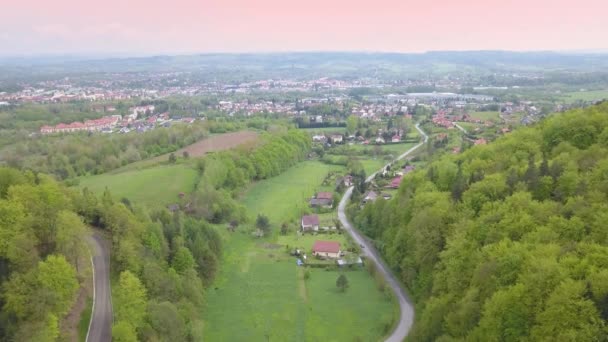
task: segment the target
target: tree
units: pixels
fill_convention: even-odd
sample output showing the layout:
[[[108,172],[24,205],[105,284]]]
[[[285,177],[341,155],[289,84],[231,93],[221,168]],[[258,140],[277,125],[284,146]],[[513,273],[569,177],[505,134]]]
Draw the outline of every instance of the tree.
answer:
[[[129,271],[125,271],[120,274],[118,287],[113,290],[115,299],[114,316],[117,323],[124,322],[136,329],[143,325],[146,313],[147,301],[147,297],[146,290],[138,278]]]
[[[283,235],[287,235],[288,231],[289,231],[289,227],[287,223],[283,223],[281,226],[281,234]]]
[[[192,254],[188,248],[184,247],[179,247],[173,258],[172,266],[178,273],[182,274],[189,270],[194,268],[195,264],[194,258]]]
[[[86,252],[85,239],[86,228],[81,218],[77,215],[69,211],[61,211],[58,215],[57,220],[56,247],[59,252],[63,254],[70,263],[72,265],[78,270],[78,259]]]
[[[188,151],[183,151],[183,152],[182,154],[184,159],[188,159],[190,156]]]
[[[169,163],[174,163],[178,160],[177,159],[175,155],[175,153],[170,153],[169,157],[168,159]]]
[[[337,279],[336,283],[336,287],[342,292],[345,292],[346,290],[349,286],[347,277],[343,274],[341,274]]]
[[[112,328],[112,341],[119,342],[136,342],[138,341],[136,333],[134,327],[129,324],[129,323],[125,321],[121,321],[114,324]]]
[[[262,214],[258,214],[257,218],[256,219],[256,227],[262,231],[266,233],[267,233],[270,228],[270,223],[268,217]]]
[[[46,260],[39,263],[37,273],[37,282],[38,286],[37,297],[37,304],[48,307],[50,313],[54,314],[58,317],[63,317],[69,310],[75,300],[79,285],[76,276],[76,271],[66,260],[62,255],[49,255]]]
[[[347,119],[347,123],[346,121],[347,127],[347,132],[350,134],[354,134],[357,129],[359,120],[356,116],[352,115],[350,115]]]

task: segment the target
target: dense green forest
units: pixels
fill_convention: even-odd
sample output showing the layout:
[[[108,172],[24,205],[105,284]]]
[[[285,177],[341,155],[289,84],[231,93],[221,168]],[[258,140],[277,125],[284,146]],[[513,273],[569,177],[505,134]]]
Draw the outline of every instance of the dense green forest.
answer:
[[[84,189],[83,194],[65,188],[47,176],[3,168],[0,172],[0,341],[55,341],[63,330],[61,322],[70,310],[87,275],[81,271],[89,262],[85,236],[90,234],[89,225],[107,231],[112,240],[112,267],[119,279],[113,287],[114,300],[114,322],[113,333],[116,341],[134,341],[136,335],[142,340],[201,340],[202,323],[201,318],[204,294],[204,285],[211,282],[215,274],[221,249],[221,241],[215,230],[203,221],[172,214],[165,210],[149,212],[142,208],[114,201],[107,191],[100,199]]]
[[[199,123],[194,125],[175,125],[169,128],[160,128],[145,133],[113,134],[69,134],[28,138],[0,150],[0,160],[12,167],[55,175],[59,180],[89,174],[100,174],[117,168],[133,162],[171,152],[195,142],[207,136],[209,131],[207,125]]]
[[[522,128],[488,145],[474,147],[459,155],[445,155],[404,179],[397,196],[391,201],[380,200],[363,208],[356,216],[355,223],[375,241],[389,263],[409,289],[416,304],[417,318],[409,340],[416,341],[605,341],[608,335],[606,324],[608,317],[608,173],[608,102],[588,108],[555,115],[532,127]]]

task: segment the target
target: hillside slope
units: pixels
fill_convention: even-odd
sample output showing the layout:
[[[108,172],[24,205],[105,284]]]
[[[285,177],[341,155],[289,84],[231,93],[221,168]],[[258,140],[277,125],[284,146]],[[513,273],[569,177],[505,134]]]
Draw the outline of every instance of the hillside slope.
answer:
[[[377,242],[387,260],[410,290],[417,303],[417,318],[410,339],[414,341],[599,341],[605,339],[608,311],[608,232],[605,228],[608,209],[608,102],[587,109],[558,114],[534,127],[522,128],[488,145],[475,147],[459,155],[445,156],[405,178],[397,196],[391,201],[380,200],[359,212],[354,222]]]

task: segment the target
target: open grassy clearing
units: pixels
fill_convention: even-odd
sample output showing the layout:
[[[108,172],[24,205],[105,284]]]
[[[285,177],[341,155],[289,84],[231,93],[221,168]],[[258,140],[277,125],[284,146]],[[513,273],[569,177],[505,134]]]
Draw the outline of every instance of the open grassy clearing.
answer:
[[[608,90],[595,90],[593,91],[582,91],[566,93],[561,96],[565,101],[566,103],[570,103],[574,102],[578,100],[587,101],[592,101],[608,99]]]
[[[500,119],[499,112],[495,111],[487,111],[483,112],[473,112],[469,113],[470,116],[475,119],[486,121],[492,121],[496,122],[501,120]]]
[[[346,127],[322,127],[320,128],[301,128],[312,135],[316,135],[336,133],[337,134],[344,134],[346,131]]]
[[[221,151],[234,148],[240,146],[253,146],[256,142],[258,138],[258,133],[251,131],[240,131],[234,132],[212,135],[197,142],[173,152],[178,158],[182,157],[184,152],[188,152],[190,157],[199,157],[203,156],[207,153]],[[111,173],[120,173],[126,171],[143,169],[163,163],[167,163],[170,153],[132,163],[112,171]]]
[[[126,198],[133,202],[148,205],[153,207],[165,205],[177,201],[180,192],[189,192],[193,190],[198,174],[195,169],[186,164],[175,164],[177,165],[158,166],[141,170],[136,170],[128,171],[117,174],[105,174],[80,178],[79,188],[87,187],[90,190],[101,195],[107,186],[115,199]]]
[[[302,214],[310,212],[307,201],[315,192],[321,189],[323,180],[329,171],[342,171],[345,169],[341,166],[329,165],[314,161],[307,161],[297,165],[280,175],[276,177],[256,183],[248,190],[242,202],[249,210],[253,219],[259,213],[267,215],[272,223],[279,226],[281,222],[288,221],[298,221]]]
[[[242,201],[247,207],[252,218],[260,212],[268,216],[275,233],[266,238],[254,239],[247,231],[252,226],[238,228],[236,233],[230,233],[223,227],[219,228],[225,240],[224,258],[218,278],[207,293],[207,308],[205,312],[205,341],[350,341],[355,340],[376,341],[386,334],[395,316],[395,303],[383,293],[377,290],[375,280],[363,269],[344,271],[351,287],[344,293],[338,293],[335,283],[341,271],[328,271],[324,269],[306,269],[296,266],[295,258],[289,255],[286,246],[310,249],[315,240],[333,240],[347,245],[347,237],[341,234],[297,235],[294,229],[302,213],[309,211],[306,201],[314,192],[323,188],[321,184],[328,172],[344,168],[306,160],[279,176],[256,183],[246,192]],[[286,237],[276,234],[282,222],[291,222],[292,230]],[[328,213],[320,216],[331,219],[335,213]],[[309,280],[304,280],[306,271],[310,276]]]

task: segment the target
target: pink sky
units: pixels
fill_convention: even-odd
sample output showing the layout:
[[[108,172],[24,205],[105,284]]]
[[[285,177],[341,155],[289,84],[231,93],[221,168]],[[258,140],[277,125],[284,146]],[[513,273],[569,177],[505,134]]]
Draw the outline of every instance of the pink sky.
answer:
[[[513,50],[555,50],[608,49],[608,0],[437,0],[433,1],[389,0],[160,0],[55,0],[51,1],[29,0],[2,0],[0,7],[0,55],[47,53],[115,53],[138,54],[163,53],[301,51],[332,50],[416,52],[432,50],[469,50],[490,49]]]

